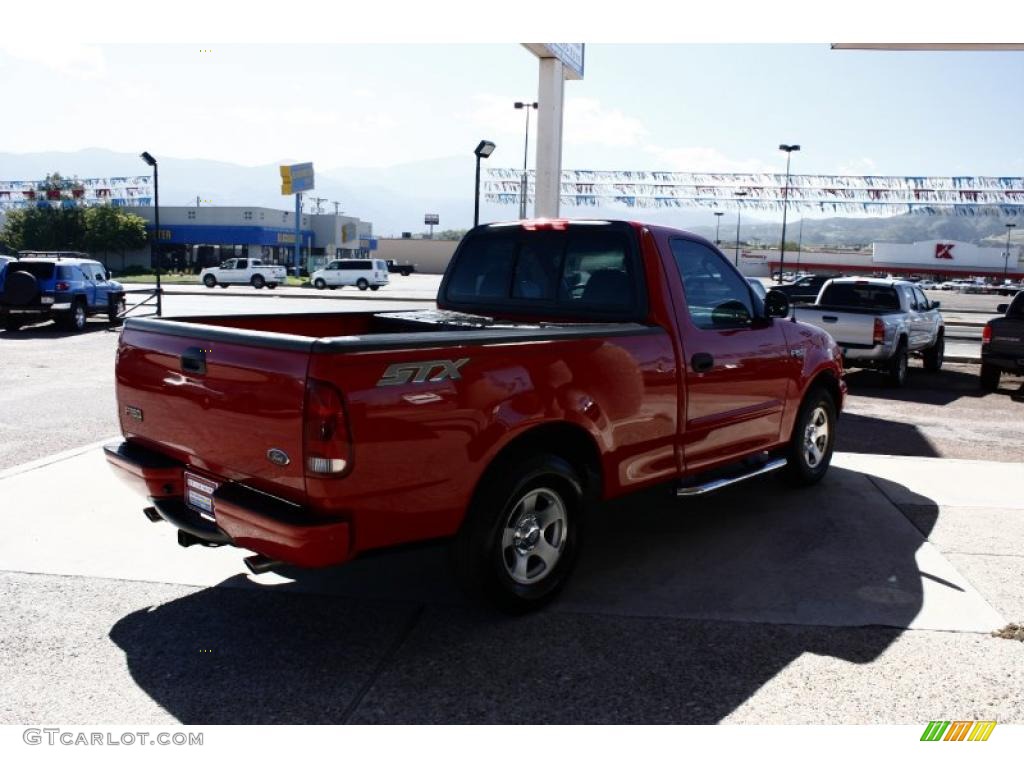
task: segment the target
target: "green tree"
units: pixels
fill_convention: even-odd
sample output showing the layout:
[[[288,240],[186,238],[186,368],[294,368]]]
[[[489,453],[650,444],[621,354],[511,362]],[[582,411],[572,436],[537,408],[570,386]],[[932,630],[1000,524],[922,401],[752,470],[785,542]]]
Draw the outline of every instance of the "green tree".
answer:
[[[119,208],[111,206],[94,206],[84,209],[85,242],[90,253],[95,254],[101,251],[104,255],[103,262],[107,264],[107,255],[112,251],[121,252],[121,268],[125,266],[125,251],[143,248],[147,241],[146,222],[142,217]]]
[[[16,250],[83,250],[85,246],[85,232],[83,210],[77,207],[65,208],[38,207],[15,210],[8,213],[0,238],[9,249]]]

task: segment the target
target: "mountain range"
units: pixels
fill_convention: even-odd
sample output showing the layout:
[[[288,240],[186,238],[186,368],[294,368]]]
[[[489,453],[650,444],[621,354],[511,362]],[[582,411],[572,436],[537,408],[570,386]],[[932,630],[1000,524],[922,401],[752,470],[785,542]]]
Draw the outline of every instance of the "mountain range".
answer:
[[[465,229],[472,224],[475,160],[471,153],[464,157],[446,157],[386,167],[341,167],[316,170],[316,190],[306,196],[322,198],[322,212],[333,212],[333,201],[340,201],[340,211],[373,223],[375,235],[385,237],[425,231],[424,213],[438,213],[441,229]],[[159,157],[161,205],[190,205],[199,198],[202,205],[251,205],[291,210],[294,206],[293,197],[280,195],[279,163],[249,166],[206,159]],[[1005,220],[998,217],[955,217],[906,215],[882,218],[851,218],[805,219],[802,238],[804,245],[863,245],[875,241],[904,242],[942,238],[979,243],[1006,238]],[[70,152],[0,153],[0,180],[38,180],[55,171],[63,176],[100,177],[146,174],[148,170],[136,154],[93,148]],[[644,210],[599,207],[566,211],[566,215],[599,218],[632,218],[685,228],[713,239],[715,235],[715,220],[712,211],[693,209]],[[780,239],[781,224],[743,214],[741,239],[774,244]],[[516,207],[481,203],[481,221],[507,220],[516,217]],[[735,232],[735,213],[729,211],[722,219],[721,240],[731,242]],[[799,220],[790,219],[786,240],[798,240]],[[1014,241],[1024,240],[1023,230]]]

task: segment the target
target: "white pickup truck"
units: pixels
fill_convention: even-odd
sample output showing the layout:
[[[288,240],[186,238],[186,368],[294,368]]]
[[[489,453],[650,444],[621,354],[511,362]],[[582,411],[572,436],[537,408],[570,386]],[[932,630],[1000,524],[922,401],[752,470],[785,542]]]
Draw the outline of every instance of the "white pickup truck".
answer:
[[[840,278],[826,281],[813,305],[794,307],[792,311],[795,319],[818,327],[829,333],[841,349],[845,366],[881,369],[887,372],[893,385],[902,386],[906,380],[909,355],[921,355],[926,370],[937,371],[942,367],[944,352],[944,324],[938,302],[930,301],[919,287],[908,281],[884,279]]]
[[[272,289],[286,280],[286,267],[264,264],[260,259],[240,258],[234,258],[226,261],[219,266],[203,269],[199,276],[200,281],[208,288],[213,288],[218,285],[223,288],[232,285],[249,284],[258,289],[265,286]]]

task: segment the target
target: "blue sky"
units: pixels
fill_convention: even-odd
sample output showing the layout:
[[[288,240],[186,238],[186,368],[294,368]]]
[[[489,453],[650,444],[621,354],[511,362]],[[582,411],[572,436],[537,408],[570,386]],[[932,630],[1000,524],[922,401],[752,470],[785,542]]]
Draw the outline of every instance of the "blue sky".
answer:
[[[288,46],[211,44],[154,46],[23,46],[0,44],[5,104],[19,108],[6,111],[2,151],[25,152],[99,147],[133,152],[143,145],[164,156],[208,158],[253,165],[287,159],[312,160],[321,168],[383,166],[465,154],[484,136],[499,143],[494,165],[517,166],[522,162],[522,116],[511,103],[536,96],[536,62],[519,45],[378,45]],[[586,80],[568,83],[563,167],[713,171],[782,170],[785,158],[776,148],[780,142],[800,143],[804,150],[794,157],[794,172],[827,173],[1024,175],[1024,104],[1013,91],[1024,75],[1024,53],[886,53],[830,50],[827,45],[589,45]]]

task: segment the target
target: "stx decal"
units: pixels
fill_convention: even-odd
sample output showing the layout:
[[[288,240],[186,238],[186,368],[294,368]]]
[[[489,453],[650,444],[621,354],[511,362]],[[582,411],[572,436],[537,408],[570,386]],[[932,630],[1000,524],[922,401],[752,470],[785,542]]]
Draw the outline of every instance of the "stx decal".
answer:
[[[460,368],[468,362],[470,358],[463,358],[458,360],[435,360],[418,363],[398,363],[389,366],[377,383],[377,387],[401,385],[408,383],[433,383],[442,382],[447,380],[456,381],[461,379]]]
[[[930,721],[920,739],[922,741],[987,741],[997,723],[993,721]]]

